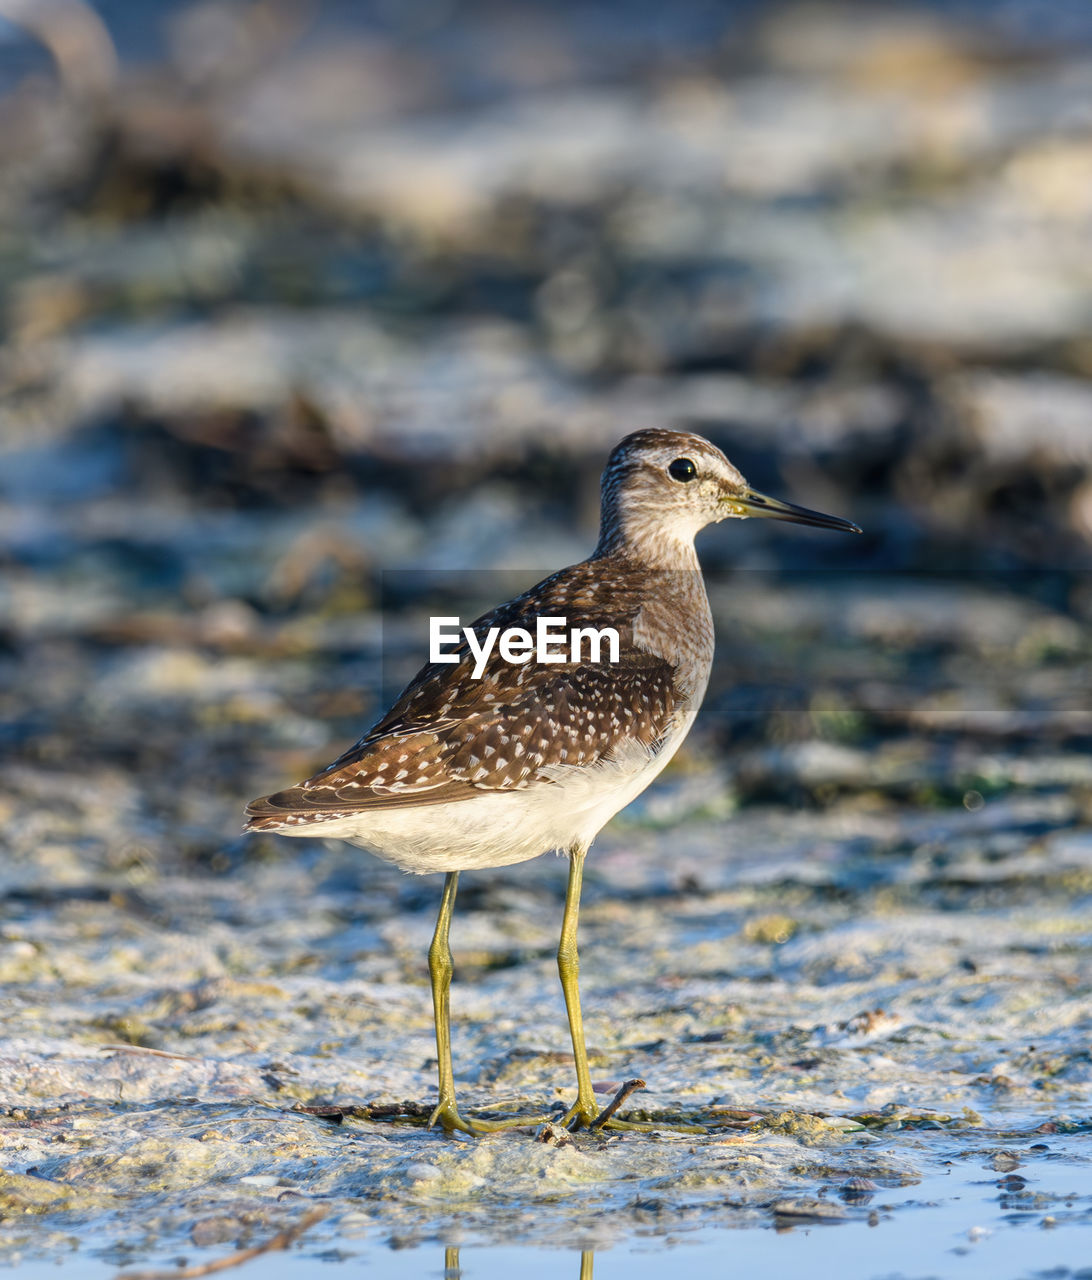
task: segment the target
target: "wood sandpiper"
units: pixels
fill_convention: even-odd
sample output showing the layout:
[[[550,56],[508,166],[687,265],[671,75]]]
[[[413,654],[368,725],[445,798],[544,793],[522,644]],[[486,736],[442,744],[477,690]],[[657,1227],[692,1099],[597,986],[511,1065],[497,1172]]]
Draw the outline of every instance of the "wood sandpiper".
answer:
[[[591,842],[609,819],[642,792],[675,754],[694,721],[709,678],[714,642],[712,618],[694,545],[695,535],[706,525],[729,518],[763,517],[858,533],[857,525],[759,494],[709,440],[681,431],[645,430],[629,435],[612,451],[603,475],[600,537],[590,558],[555,574],[471,624],[478,637],[493,627],[535,629],[537,618],[566,618],[570,626],[613,627],[620,636],[619,661],[509,662],[495,650],[478,680],[464,639],[458,664],[429,664],[418,673],[385,716],[345,753],[310,779],[249,804],[246,830],[345,839],[413,873],[446,872],[438,918],[428,956],[437,1042],[439,1099],[429,1123],[476,1134],[532,1120],[485,1121],[465,1118],[456,1105],[450,1041],[449,992],[453,970],[449,930],[460,870],[508,865],[551,851],[568,852],[569,876],[557,959],[575,1058],[578,1094],[563,1123],[574,1129],[595,1124],[599,1113],[587,1062],[578,985],[577,923],[584,861]]]

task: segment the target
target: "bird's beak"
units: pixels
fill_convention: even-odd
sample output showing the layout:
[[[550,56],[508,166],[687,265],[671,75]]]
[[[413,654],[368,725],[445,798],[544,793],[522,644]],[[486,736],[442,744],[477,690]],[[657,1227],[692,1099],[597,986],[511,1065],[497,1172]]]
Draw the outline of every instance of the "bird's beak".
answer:
[[[762,517],[791,522],[818,528],[825,528],[848,532],[860,533],[861,529],[853,522],[837,517],[824,514],[767,496],[749,488],[738,494],[726,495],[720,500],[730,507],[732,514],[738,517]]]

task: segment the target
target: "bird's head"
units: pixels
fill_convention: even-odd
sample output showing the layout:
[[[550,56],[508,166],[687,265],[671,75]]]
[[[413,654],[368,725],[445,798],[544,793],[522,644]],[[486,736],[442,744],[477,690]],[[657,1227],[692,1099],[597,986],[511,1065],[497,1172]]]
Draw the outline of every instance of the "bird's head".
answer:
[[[620,544],[634,547],[656,540],[691,545],[695,534],[706,525],[730,518],[764,517],[817,527],[860,533],[854,523],[791,504],[757,492],[717,447],[702,437],[689,432],[651,428],[628,435],[613,449],[602,477],[602,508],[601,551]]]

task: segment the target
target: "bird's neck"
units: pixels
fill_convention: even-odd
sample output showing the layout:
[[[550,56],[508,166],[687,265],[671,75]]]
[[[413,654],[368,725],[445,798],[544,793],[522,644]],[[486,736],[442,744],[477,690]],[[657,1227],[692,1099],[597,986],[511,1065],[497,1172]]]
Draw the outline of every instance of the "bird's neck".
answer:
[[[713,654],[713,623],[700,566],[694,546],[694,534],[689,530],[643,520],[639,525],[605,524],[593,558],[602,561],[602,578],[628,580],[638,588],[641,603],[633,622],[633,640],[637,648],[658,655],[676,668],[676,684],[686,697],[700,701],[708,676]]]
[[[694,545],[695,530],[683,527],[669,526],[659,522],[635,518],[614,510],[604,510],[599,540],[591,559],[623,559],[651,571],[700,572],[700,566]]]

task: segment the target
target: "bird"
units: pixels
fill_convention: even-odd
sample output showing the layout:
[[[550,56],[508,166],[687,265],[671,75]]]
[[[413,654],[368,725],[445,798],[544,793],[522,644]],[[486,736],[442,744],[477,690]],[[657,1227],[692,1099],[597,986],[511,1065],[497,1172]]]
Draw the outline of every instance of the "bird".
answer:
[[[310,779],[250,802],[244,831],[343,839],[411,873],[445,875],[428,961],[437,1047],[438,1101],[428,1125],[475,1135],[528,1121],[518,1117],[491,1121],[464,1116],[458,1107],[452,1063],[449,1004],[453,965],[449,937],[460,872],[514,864],[554,850],[569,856],[568,879],[557,957],[575,1063],[577,1095],[561,1122],[570,1130],[595,1127],[600,1114],[589,1071],[579,992],[578,918],[585,856],[602,827],[646,788],[674,756],[693,725],[709,679],[714,647],[713,623],[694,540],[701,528],[723,520],[758,517],[856,533],[858,525],[758,493],[715,444],[689,431],[654,428],[630,433],[613,448],[602,473],[599,540],[589,558],[559,571],[469,625],[479,642],[493,628],[535,630],[539,618],[566,619],[570,628],[612,628],[618,635],[617,653],[571,652],[560,661],[510,661],[496,647],[480,665],[465,635],[449,660],[425,664],[386,713],[355,744]],[[610,1127],[636,1127],[612,1117]]]

